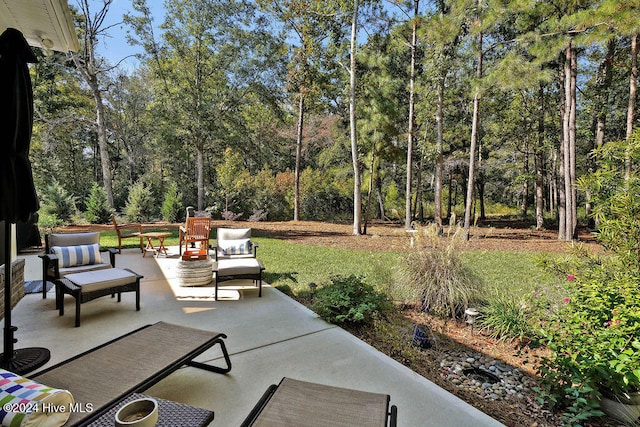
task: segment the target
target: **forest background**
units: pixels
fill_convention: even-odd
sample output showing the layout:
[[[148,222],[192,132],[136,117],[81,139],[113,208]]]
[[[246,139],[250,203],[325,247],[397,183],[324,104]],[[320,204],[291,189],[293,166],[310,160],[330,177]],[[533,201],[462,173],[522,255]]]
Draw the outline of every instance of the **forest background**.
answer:
[[[42,203],[41,222],[106,221],[113,210],[135,221],[183,220],[185,205],[212,212],[214,218],[263,220],[353,220],[353,234],[365,233],[367,222],[374,218],[404,221],[408,228],[414,220],[441,223],[459,217],[468,232],[471,223],[490,214],[535,215],[537,228],[557,228],[559,239],[574,239],[579,216],[587,218],[591,210],[589,192],[578,191],[579,178],[598,170],[598,159],[591,151],[609,142],[634,138],[640,4],[631,0],[423,0],[387,2],[376,0],[164,0],[164,21],[155,23],[146,0],[131,0],[131,12],[121,18],[130,43],[138,46],[138,65],[133,68],[111,63],[95,49],[111,28],[106,22],[112,0],[78,0],[73,9],[82,51],[68,54],[38,52],[39,63],[31,68],[34,89],[35,119],[31,153],[37,190]],[[635,167],[621,158],[628,171]]]

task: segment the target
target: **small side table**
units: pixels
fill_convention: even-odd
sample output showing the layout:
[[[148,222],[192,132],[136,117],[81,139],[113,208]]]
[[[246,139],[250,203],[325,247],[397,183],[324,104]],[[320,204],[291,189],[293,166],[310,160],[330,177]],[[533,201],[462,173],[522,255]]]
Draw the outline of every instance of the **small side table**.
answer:
[[[136,399],[150,397],[158,401],[158,421],[155,427],[202,427],[207,426],[214,420],[214,413],[208,410],[150,396],[134,393],[117,403],[102,416],[88,425],[92,427],[113,427],[116,413],[124,404]]]
[[[147,244],[143,253],[143,257],[145,256],[147,251],[152,251],[154,254],[156,256],[163,252],[166,257],[167,255],[167,249],[164,244],[164,239],[172,234],[168,232],[146,232],[141,234],[141,236],[147,238]],[[159,243],[158,248],[154,247],[152,240],[154,238],[158,239]]]

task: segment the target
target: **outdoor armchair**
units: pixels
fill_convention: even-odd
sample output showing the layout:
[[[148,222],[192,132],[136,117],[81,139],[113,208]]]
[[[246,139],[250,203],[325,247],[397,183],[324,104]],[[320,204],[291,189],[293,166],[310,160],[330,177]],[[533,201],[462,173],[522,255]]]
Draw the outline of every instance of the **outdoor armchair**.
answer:
[[[43,283],[43,298],[46,298],[47,287],[45,282],[58,280],[70,274],[110,268],[115,268],[115,257],[118,252],[115,248],[103,249],[100,245],[100,234],[96,232],[85,232],[81,233],[53,233],[45,235],[45,254],[38,256],[42,259]]]
[[[190,243],[200,243],[201,249],[208,251],[209,245],[211,226],[211,219],[208,217],[188,217],[184,226],[180,228],[179,250],[179,254],[182,255],[182,245],[185,244],[185,250],[187,249]]]
[[[131,238],[138,238],[141,252],[144,250],[142,232],[142,228],[141,224],[137,223],[118,224],[114,215],[112,213],[111,219],[118,237],[118,253],[121,253],[122,243],[122,239]]]
[[[215,252],[215,261],[227,259],[256,258],[258,245],[257,243],[251,241],[251,228],[217,228],[216,236],[217,240],[216,244],[212,246]]]

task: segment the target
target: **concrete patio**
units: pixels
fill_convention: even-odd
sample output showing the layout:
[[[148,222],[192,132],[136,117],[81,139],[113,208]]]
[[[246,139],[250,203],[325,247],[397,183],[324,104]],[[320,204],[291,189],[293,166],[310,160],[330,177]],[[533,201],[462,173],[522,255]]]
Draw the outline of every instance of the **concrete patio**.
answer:
[[[500,426],[498,422],[341,329],[322,320],[304,306],[265,284],[262,299],[250,282],[224,282],[221,300],[215,301],[184,288],[181,295],[174,274],[178,262],[177,247],[170,248],[168,258],[143,257],[139,250],[129,248],[117,257],[117,267],[131,269],[145,276],[141,283],[141,311],[135,312],[134,294],[123,294],[121,304],[108,296],[82,305],[82,327],[74,328],[74,300],[67,296],[65,300],[65,317],[60,317],[55,309],[55,293],[51,289],[46,300],[39,294],[27,294],[12,312],[12,324],[18,327],[16,348],[31,347],[45,347],[51,351],[51,360],[46,367],[147,324],[163,321],[203,329],[224,332],[233,367],[229,374],[220,375],[188,367],[183,368],[149,389],[146,394],[209,409],[215,412],[214,426],[239,426],[270,384],[278,383],[284,377],[373,392],[388,394],[398,409],[398,426]],[[26,259],[25,280],[41,279],[41,262],[36,255],[20,256]],[[202,355],[201,360],[214,360],[222,356],[211,351]],[[247,285],[236,291],[234,285]]]

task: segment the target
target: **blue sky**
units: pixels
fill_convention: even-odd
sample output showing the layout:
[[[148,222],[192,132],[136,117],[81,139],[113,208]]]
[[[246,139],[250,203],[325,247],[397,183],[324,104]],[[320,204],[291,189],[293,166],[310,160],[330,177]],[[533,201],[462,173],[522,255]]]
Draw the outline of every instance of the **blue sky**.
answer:
[[[120,24],[113,27],[108,30],[109,37],[104,37],[100,42],[97,50],[100,55],[108,59],[110,63],[115,64],[132,54],[141,53],[142,49],[138,46],[132,46],[127,43],[126,36],[128,27],[124,24]],[[132,12],[131,0],[113,0],[105,21],[105,27],[122,22],[122,18],[125,13]],[[164,17],[163,0],[147,0],[149,7],[151,8],[155,25],[159,25],[162,21]],[[103,3],[102,0],[90,0],[90,5],[92,14],[101,8]],[[134,68],[138,61],[134,58],[126,58],[122,64],[123,68]],[[69,0],[69,4],[74,7],[78,7],[75,0]]]

